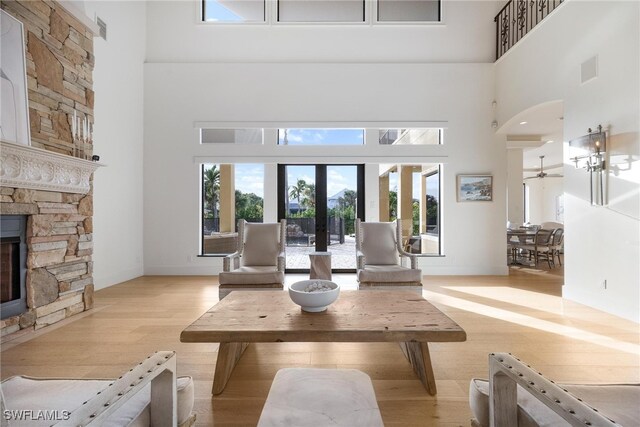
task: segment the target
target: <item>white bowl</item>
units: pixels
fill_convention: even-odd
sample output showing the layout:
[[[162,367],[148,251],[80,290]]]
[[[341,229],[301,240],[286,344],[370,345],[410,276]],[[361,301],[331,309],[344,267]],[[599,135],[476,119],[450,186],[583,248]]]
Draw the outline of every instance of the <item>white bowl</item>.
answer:
[[[340,290],[339,285],[331,281],[318,279],[313,279],[311,280],[306,280],[293,283],[289,288],[289,295],[293,302],[301,306],[302,310],[308,312],[320,312],[326,310],[328,306],[338,298]],[[331,290],[316,292],[305,291],[306,288],[316,283],[331,286]]]

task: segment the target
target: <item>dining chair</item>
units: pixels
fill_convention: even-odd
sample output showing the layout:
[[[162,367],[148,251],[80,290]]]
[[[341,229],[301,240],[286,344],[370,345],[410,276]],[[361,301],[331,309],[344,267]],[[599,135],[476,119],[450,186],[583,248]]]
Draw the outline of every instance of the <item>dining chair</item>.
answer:
[[[564,228],[556,228],[553,232],[550,245],[551,255],[553,264],[555,265],[555,258],[557,255],[559,265],[562,265],[561,258],[561,253],[563,249],[564,233]]]
[[[533,239],[533,242],[520,243],[516,244],[517,248],[528,253],[530,259],[533,257],[536,268],[540,259],[546,259],[550,268],[552,268],[551,261],[551,248],[550,246],[551,242],[552,230],[538,229]]]

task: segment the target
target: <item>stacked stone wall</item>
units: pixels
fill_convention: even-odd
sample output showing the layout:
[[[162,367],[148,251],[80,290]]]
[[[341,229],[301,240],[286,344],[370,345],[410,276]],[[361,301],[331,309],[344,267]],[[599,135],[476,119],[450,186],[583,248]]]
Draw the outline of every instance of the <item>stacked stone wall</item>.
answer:
[[[27,311],[21,315],[0,320],[0,330],[3,337],[23,329],[39,329],[89,309],[93,307],[93,294],[92,229],[93,203],[92,192],[81,194],[0,187],[0,215],[28,215],[27,228]],[[32,146],[54,152],[79,157],[89,157],[92,153],[91,144],[74,144],[71,132],[74,109],[79,117],[86,117],[93,124],[94,95],[92,87],[92,75],[94,66],[93,45],[93,33],[56,2],[48,0],[2,0],[1,8],[23,23],[26,47],[26,64],[31,142]]]
[[[94,97],[92,76],[95,60],[93,53],[93,33],[57,3],[53,1],[31,0],[26,1],[2,0],[1,8],[23,23],[26,48],[26,67],[31,138],[31,146],[78,157],[89,158],[92,153],[92,144],[74,143],[72,136],[72,124],[74,109],[77,116],[82,118],[86,117],[93,124]]]
[[[92,194],[76,194],[1,187],[2,214],[15,215],[28,215],[26,232],[27,248],[27,273],[26,277],[27,311],[21,315],[2,320],[0,324],[3,336],[25,328],[38,329],[89,309],[93,307],[93,287]]]

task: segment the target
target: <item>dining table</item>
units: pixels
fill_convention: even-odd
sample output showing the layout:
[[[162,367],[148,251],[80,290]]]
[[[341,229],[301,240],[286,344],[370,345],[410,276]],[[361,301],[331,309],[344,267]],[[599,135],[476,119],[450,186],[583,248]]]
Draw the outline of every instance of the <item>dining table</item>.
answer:
[[[507,240],[508,244],[511,244],[511,256],[512,260],[510,264],[513,265],[529,265],[527,264],[523,264],[523,262],[518,260],[518,244],[525,244],[529,242],[533,243],[533,239],[536,237],[537,230],[529,228],[520,228],[516,229],[507,229]],[[517,238],[517,243],[512,239]]]

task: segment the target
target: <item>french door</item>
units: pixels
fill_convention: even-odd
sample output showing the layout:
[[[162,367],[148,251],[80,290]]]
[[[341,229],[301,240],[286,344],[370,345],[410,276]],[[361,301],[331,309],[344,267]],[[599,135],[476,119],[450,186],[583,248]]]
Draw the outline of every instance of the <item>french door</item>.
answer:
[[[330,165],[326,164],[306,165],[279,164],[278,169],[278,218],[287,220],[286,241],[287,272],[296,273],[308,273],[310,265],[309,253],[318,252],[330,252],[332,256],[332,272],[355,272],[356,267],[354,222],[356,218],[364,219],[364,165]]]

